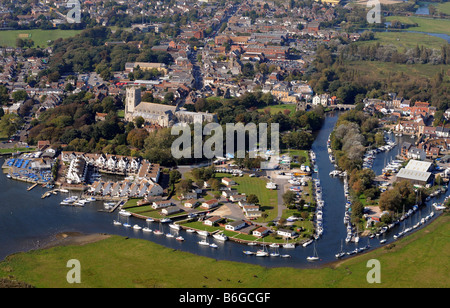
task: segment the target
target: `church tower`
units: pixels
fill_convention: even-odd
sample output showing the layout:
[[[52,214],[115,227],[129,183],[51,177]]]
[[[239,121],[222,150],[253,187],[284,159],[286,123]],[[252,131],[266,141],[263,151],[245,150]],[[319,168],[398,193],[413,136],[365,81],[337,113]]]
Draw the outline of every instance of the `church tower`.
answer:
[[[140,104],[141,100],[141,89],[138,87],[129,87],[126,89],[125,108],[125,113],[126,115],[130,115],[135,112],[135,107]]]

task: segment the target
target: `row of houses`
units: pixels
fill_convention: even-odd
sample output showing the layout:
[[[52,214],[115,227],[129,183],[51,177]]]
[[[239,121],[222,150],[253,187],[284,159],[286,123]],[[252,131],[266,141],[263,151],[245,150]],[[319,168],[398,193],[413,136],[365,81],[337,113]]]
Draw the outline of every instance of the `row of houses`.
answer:
[[[60,161],[71,164],[69,166],[78,165],[83,161],[85,162],[84,166],[90,165],[102,172],[124,175],[134,175],[139,179],[149,179],[156,183],[159,181],[160,171],[160,165],[151,163],[148,161],[140,158],[106,154],[96,154],[77,152],[62,152],[60,156]],[[81,183],[86,179],[81,175],[84,171],[80,168],[72,168],[73,172],[67,173],[66,178],[67,182],[71,182],[77,184]]]
[[[151,197],[160,196],[163,194],[163,189],[159,184],[155,183],[149,179],[143,179],[134,181],[126,180],[117,182],[113,181],[97,181],[92,184],[89,189],[88,193],[93,196],[109,197],[114,198],[119,198],[123,199],[128,198],[147,198]]]

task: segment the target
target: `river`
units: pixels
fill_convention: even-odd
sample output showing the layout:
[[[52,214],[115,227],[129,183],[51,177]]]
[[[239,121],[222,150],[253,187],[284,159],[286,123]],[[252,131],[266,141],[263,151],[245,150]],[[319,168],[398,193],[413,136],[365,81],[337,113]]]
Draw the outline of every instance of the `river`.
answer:
[[[226,260],[256,264],[268,267],[278,267],[282,266],[303,268],[318,267],[335,260],[335,254],[340,250],[342,241],[346,235],[346,229],[343,221],[345,206],[345,201],[342,178],[329,177],[329,172],[334,169],[329,160],[326,146],[327,140],[337,120],[337,114],[331,114],[326,117],[325,121],[312,146],[312,150],[316,153],[319,173],[314,175],[320,177],[325,204],[323,212],[324,234],[315,244],[320,260],[310,263],[305,258],[312,255],[314,245],[310,245],[305,248],[300,246],[294,249],[279,249],[280,254],[290,254],[291,258],[246,256],[242,250],[253,249],[248,246],[228,241],[224,243],[218,242],[211,238],[208,240],[217,242],[219,247],[215,249],[198,245],[198,241],[203,238],[196,234],[179,231],[185,239],[184,243],[161,235],[149,234],[120,226],[113,226],[113,220],[117,218],[117,212],[109,213],[98,211],[103,209],[103,202],[98,202],[91,203],[82,208],[61,206],[59,204],[67,195],[61,194],[52,196],[46,199],[41,199],[42,194],[48,189],[39,187],[27,192],[28,184],[8,179],[2,172],[0,176],[0,193],[2,197],[0,204],[0,260],[13,253],[39,248],[54,239],[57,234],[64,232],[78,232],[86,234],[97,233],[104,233],[148,240],[172,248],[220,260]],[[395,147],[392,151],[378,155],[374,164],[374,169],[379,174],[386,160],[388,161],[399,151]],[[143,220],[131,217],[129,222],[131,225],[138,223],[142,226],[147,226]],[[379,240],[375,238],[369,241],[372,248],[380,247]],[[344,244],[344,251],[354,250],[356,244],[352,243]],[[162,226],[150,225],[151,229],[162,227],[165,232],[169,232],[169,226],[163,224]],[[391,230],[386,238],[388,243],[392,241],[392,236],[399,231]],[[368,242],[368,238],[362,238],[358,245],[365,246]],[[427,214],[430,206],[422,210]],[[440,200],[445,197],[441,195]]]

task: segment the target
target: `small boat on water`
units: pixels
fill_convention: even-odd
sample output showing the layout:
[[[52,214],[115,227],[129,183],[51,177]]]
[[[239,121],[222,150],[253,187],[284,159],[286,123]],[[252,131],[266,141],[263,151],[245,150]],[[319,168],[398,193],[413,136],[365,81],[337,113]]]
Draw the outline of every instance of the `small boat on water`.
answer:
[[[221,233],[219,234],[214,234],[213,237],[214,238],[220,241],[224,241],[228,240],[228,238],[225,234]]]
[[[315,261],[319,260],[318,254],[317,252],[315,243],[314,242],[314,247],[313,254],[312,256],[308,256],[306,259],[309,261]]]
[[[123,216],[127,217],[131,216],[131,213],[125,210],[121,209],[119,212],[120,215]]]
[[[281,256],[281,258],[289,258],[292,256],[288,254],[283,254],[279,256]]]
[[[218,245],[214,243],[212,243],[208,245],[212,248],[218,248]]]
[[[178,241],[184,241],[184,238],[181,236],[177,236],[176,239]]]
[[[204,240],[202,240],[197,243],[200,245],[205,246],[209,246],[210,245],[208,241]]]
[[[113,224],[118,226],[122,225],[122,223],[116,220],[115,221],[114,219]]]
[[[148,227],[145,227],[141,230],[144,232],[145,232],[149,233],[153,231]]]
[[[204,231],[198,230],[197,233],[202,236],[206,236],[205,237],[209,236],[209,234],[206,230]]]
[[[168,238],[174,238],[174,235],[170,233],[167,233],[166,236]]]
[[[244,250],[243,253],[247,255],[254,255],[255,253],[255,252],[247,250]]]
[[[264,250],[259,250],[256,252],[256,256],[260,257],[264,257],[269,256],[269,253]]]
[[[345,252],[343,250],[343,243],[341,239],[341,248],[340,252],[339,252],[334,256],[338,259],[342,257],[345,256]]]
[[[301,246],[306,247],[312,243],[313,243],[313,240],[310,240],[306,242]]]
[[[165,234],[163,232],[159,230],[155,230],[153,233],[156,235],[160,235]]]
[[[132,226],[128,223],[124,223],[123,226],[127,228],[130,228]]]
[[[141,230],[142,228],[142,227],[136,224],[133,226],[134,231],[135,230]]]
[[[174,224],[169,224],[169,226],[171,229],[180,230],[180,225]]]

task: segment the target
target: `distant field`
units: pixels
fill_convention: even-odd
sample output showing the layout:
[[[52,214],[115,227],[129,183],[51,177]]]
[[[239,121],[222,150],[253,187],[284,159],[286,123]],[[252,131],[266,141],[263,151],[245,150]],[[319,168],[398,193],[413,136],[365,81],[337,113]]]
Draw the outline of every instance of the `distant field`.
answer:
[[[437,72],[444,70],[444,72],[448,72],[450,69],[450,65],[442,65],[420,64],[398,64],[390,62],[370,61],[350,61],[346,64],[348,68],[352,68],[364,75],[370,76],[371,79],[376,78],[383,80],[389,76],[398,73],[403,73],[405,77],[410,76],[408,77],[413,78],[422,77],[431,78],[436,75]]]
[[[450,2],[446,2],[444,3],[432,3],[432,5],[436,8],[438,12],[441,12],[445,14],[450,15]]]
[[[9,47],[16,47],[16,40],[19,38],[26,39],[28,38],[34,41],[34,47],[40,46],[41,47],[48,47],[48,41],[53,41],[59,38],[65,38],[72,37],[76,35],[82,31],[80,30],[43,30],[35,29],[33,30],[16,30],[0,31],[0,46]]]
[[[446,34],[450,35],[450,19],[436,19],[419,17],[413,16],[409,17],[403,16],[388,16],[385,21],[392,21],[396,20],[402,23],[407,24],[418,24],[418,27],[410,27],[408,30],[421,32],[438,33]]]
[[[442,45],[448,44],[446,43],[448,42],[444,39],[436,37],[426,34],[417,33],[399,32],[375,32],[375,40],[369,41],[365,41],[357,42],[354,44],[362,45],[366,45],[373,44],[378,42],[383,45],[392,45],[396,46],[399,51],[403,51],[422,45],[427,48],[440,49]],[[412,28],[413,30],[416,28]]]

